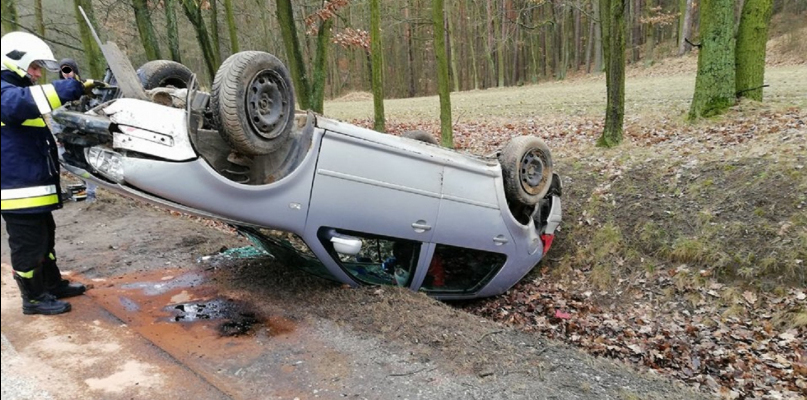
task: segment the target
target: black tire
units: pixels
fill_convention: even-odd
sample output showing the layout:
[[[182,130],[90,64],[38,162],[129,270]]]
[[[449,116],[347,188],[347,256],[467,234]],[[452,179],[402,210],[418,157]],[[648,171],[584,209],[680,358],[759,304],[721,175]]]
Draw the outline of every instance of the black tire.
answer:
[[[182,64],[169,60],[153,60],[144,64],[137,70],[137,74],[145,90],[154,89],[160,87],[174,87],[180,89],[188,88],[192,80],[193,72],[187,67]]]
[[[512,139],[505,147],[500,156],[500,162],[502,166],[505,192],[507,199],[528,206],[533,206],[548,193],[552,180],[553,164],[549,147],[540,139],[533,136],[520,136]]]
[[[263,155],[270,154],[281,146],[291,137],[290,133],[293,125],[295,101],[292,82],[288,71],[281,61],[271,54],[257,51],[248,51],[235,54],[226,59],[217,72],[213,84],[211,98],[211,108],[214,121],[222,137],[235,150],[246,155]]]
[[[409,131],[405,132],[400,136],[411,139],[432,144],[436,145],[440,145],[436,138],[432,135],[427,132],[420,130]]]

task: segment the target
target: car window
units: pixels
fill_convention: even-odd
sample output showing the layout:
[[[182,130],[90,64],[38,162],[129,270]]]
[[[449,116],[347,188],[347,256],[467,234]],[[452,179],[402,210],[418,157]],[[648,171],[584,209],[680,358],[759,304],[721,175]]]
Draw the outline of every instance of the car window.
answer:
[[[416,241],[344,230],[334,230],[339,233],[360,239],[362,243],[360,252],[355,255],[340,254],[333,250],[333,246],[328,242],[326,236],[321,238],[323,244],[338,264],[355,279],[366,284],[381,284],[408,287],[411,283],[420,253],[421,243]]]
[[[239,232],[249,239],[255,246],[262,249],[270,254],[277,260],[285,265],[292,265],[306,272],[316,276],[330,280],[336,280],[333,276],[323,264],[313,253],[299,236],[289,233],[265,229],[258,229],[246,227],[238,227]]]
[[[458,247],[441,244],[437,244],[425,278],[421,286],[420,290],[428,292],[460,292],[465,293],[477,291],[493,278],[506,262],[506,256],[502,254]]]

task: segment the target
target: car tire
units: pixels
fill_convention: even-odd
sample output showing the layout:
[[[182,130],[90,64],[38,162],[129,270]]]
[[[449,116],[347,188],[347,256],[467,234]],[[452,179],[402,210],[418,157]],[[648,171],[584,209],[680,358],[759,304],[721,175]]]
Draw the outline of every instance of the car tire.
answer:
[[[549,147],[540,139],[533,136],[521,136],[512,139],[505,147],[500,156],[500,162],[502,166],[505,192],[508,200],[527,206],[533,206],[546,195],[550,188],[552,180],[553,164]]]
[[[214,122],[223,138],[235,150],[246,155],[263,155],[270,154],[279,148],[289,139],[294,117],[295,103],[293,87],[289,72],[280,60],[268,53],[256,51],[245,51],[230,56],[221,66],[217,72],[213,84],[211,98],[211,107]]]
[[[400,136],[411,139],[436,145],[440,145],[436,138],[432,135],[422,130],[415,130],[411,131],[406,131]]]
[[[149,90],[161,87],[174,87],[180,89],[188,88],[193,78],[193,72],[186,66],[177,62],[169,60],[153,60],[142,65],[136,72],[145,90]]]

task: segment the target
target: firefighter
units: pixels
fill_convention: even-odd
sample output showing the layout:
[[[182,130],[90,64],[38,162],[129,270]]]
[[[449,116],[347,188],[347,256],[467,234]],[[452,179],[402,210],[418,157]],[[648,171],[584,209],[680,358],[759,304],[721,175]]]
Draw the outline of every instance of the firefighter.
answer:
[[[45,69],[57,72],[59,66],[49,46],[35,35],[22,32],[11,32],[1,37],[2,69],[0,76],[2,83],[2,96],[0,103],[0,120],[2,120],[0,154],[0,184],[2,191],[0,214],[6,223],[14,278],[21,291],[23,313],[52,315],[68,312],[71,308],[69,303],[57,299],[83,294],[86,289],[83,285],[70,282],[62,278],[56,263],[55,244],[55,224],[51,211],[61,208],[59,167],[56,142],[43,117],[64,103],[78,99],[85,93],[89,93],[98,83],[91,81],[83,82],[73,79],[57,80],[50,84],[36,85]]]

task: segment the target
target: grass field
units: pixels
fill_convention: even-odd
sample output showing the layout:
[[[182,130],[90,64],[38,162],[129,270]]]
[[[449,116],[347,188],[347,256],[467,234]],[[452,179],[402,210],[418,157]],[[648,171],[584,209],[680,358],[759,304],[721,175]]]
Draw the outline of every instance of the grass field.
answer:
[[[461,122],[504,122],[512,120],[547,119],[574,117],[603,118],[605,105],[605,88],[604,74],[566,81],[550,81],[528,86],[451,93],[453,120]],[[658,76],[650,71],[637,70],[634,76],[628,76],[626,83],[626,119],[663,115],[669,118],[683,117],[688,110],[695,86],[695,75],[693,71],[671,75]],[[807,103],[807,65],[772,67],[766,71],[766,84],[771,85],[763,91],[766,102],[772,105],[795,105],[803,108]],[[439,104],[437,96],[416,98],[385,100],[385,112],[387,121],[405,123],[439,120]],[[366,96],[357,96],[365,99],[361,101],[342,101],[338,99],[325,102],[325,115],[345,121],[369,119],[373,117],[372,97]],[[664,72],[664,64],[652,67],[653,72]],[[681,69],[677,65],[671,68]]]

